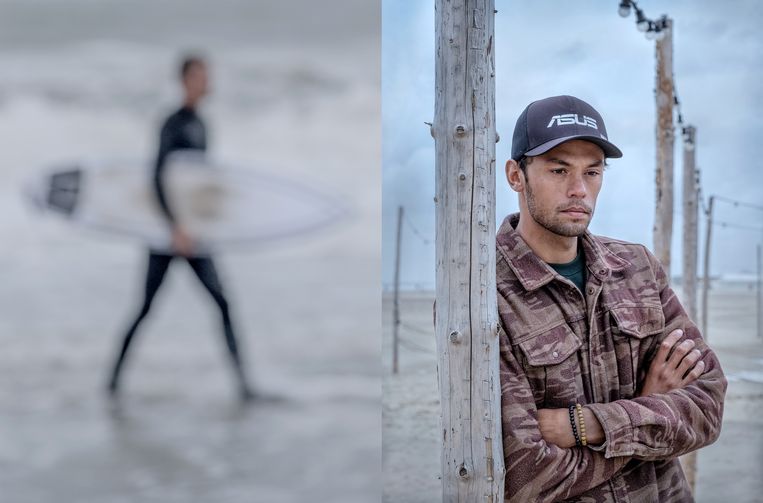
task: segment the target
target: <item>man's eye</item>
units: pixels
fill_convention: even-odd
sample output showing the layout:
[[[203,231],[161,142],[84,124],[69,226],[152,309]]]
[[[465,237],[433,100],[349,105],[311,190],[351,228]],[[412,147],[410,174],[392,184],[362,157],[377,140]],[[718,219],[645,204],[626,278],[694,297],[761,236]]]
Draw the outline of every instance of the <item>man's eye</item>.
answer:
[[[590,176],[599,176],[600,174],[600,172],[595,170],[593,170],[586,173]]]
[[[566,169],[564,168],[559,168],[551,170],[552,173],[557,174],[564,174],[566,173]]]

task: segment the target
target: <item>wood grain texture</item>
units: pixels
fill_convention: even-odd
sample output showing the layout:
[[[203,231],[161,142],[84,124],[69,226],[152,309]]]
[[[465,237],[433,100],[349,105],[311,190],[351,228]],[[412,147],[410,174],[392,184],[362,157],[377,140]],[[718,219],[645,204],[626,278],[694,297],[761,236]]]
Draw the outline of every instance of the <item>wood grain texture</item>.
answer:
[[[436,147],[436,333],[438,356],[438,371],[441,399],[443,502],[497,502],[503,500],[504,472],[501,432],[498,327],[495,278],[495,143],[494,0],[436,0],[436,83],[433,131]]]
[[[673,117],[674,95],[673,62],[672,21],[668,17],[663,39],[656,41],[656,74],[655,93],[657,112],[656,139],[656,201],[654,231],[653,235],[655,256],[659,259],[667,275],[669,282],[671,277],[671,258],[670,254],[673,225],[673,210],[674,136]]]
[[[695,162],[696,139],[696,129],[692,126],[686,126],[683,154],[683,252],[682,287],[684,294],[684,305],[692,321],[698,324],[697,311],[697,257],[698,235],[698,179]]]
[[[684,143],[683,158],[683,252],[682,285],[684,305],[690,319],[698,325],[697,312],[697,271],[698,211],[697,176],[695,164],[696,136],[696,129],[692,126],[686,126]],[[693,492],[696,486],[697,451],[694,451],[680,458],[688,482]]]

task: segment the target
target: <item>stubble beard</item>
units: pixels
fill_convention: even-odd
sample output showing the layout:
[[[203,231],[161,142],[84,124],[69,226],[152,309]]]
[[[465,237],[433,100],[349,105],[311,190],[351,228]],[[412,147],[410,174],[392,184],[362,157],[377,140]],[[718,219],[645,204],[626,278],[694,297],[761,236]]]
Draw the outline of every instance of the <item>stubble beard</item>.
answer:
[[[528,210],[531,218],[542,227],[551,232],[560,236],[567,237],[578,237],[584,234],[587,229],[593,214],[593,209],[581,201],[575,203],[590,210],[589,217],[585,222],[567,222],[563,221],[556,216],[558,208],[549,211],[545,211],[539,207],[533,193],[528,180],[525,186],[526,188],[525,193]],[[566,205],[571,207],[571,204]]]

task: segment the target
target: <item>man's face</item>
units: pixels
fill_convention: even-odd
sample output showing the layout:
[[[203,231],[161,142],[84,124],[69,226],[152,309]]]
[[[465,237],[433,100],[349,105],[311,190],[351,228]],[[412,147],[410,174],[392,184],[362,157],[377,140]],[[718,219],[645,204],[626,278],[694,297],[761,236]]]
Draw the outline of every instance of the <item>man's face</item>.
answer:
[[[183,79],[183,84],[188,100],[192,102],[197,102],[208,93],[208,74],[206,64],[198,62],[191,65],[188,69]]]
[[[602,149],[593,143],[582,140],[573,140],[564,143],[545,153],[533,158],[531,163],[527,165],[523,191],[529,215],[540,226],[557,235],[568,237],[578,236],[584,233],[592,219],[598,194],[601,188],[605,159]]]

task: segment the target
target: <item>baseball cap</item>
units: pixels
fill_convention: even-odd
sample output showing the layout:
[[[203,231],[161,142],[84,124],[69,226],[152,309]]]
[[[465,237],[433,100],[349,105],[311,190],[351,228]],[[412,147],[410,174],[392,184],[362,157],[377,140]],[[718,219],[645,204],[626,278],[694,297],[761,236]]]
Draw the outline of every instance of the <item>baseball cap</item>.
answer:
[[[513,134],[512,159],[518,161],[524,156],[535,156],[546,152],[564,142],[575,139],[590,141],[601,147],[606,157],[613,158],[622,157],[622,151],[609,141],[604,122],[600,114],[590,105],[581,99],[566,94],[542,99],[529,104],[518,118]]]

